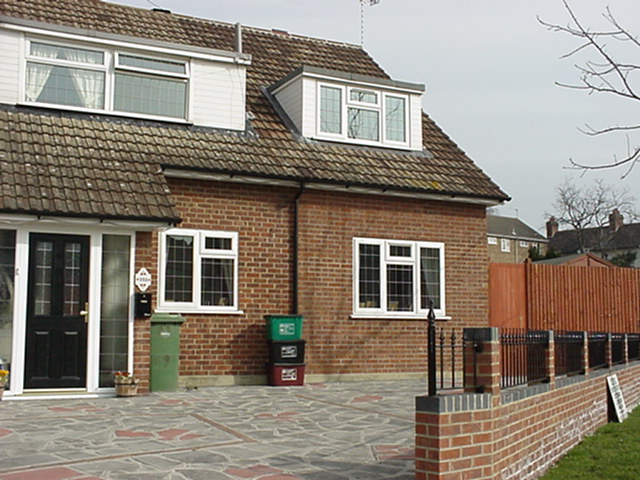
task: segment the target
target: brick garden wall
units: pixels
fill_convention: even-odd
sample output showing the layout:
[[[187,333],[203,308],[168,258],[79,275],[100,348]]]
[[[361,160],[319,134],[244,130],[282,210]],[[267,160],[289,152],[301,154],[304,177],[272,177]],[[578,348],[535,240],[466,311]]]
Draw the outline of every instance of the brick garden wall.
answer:
[[[486,375],[479,383],[484,385],[488,379],[489,392],[429,397],[418,397],[416,405],[416,480],[486,479],[491,480],[526,480],[538,478],[566,452],[609,420],[611,413],[608,403],[607,374],[616,373],[622,389],[627,408],[631,409],[640,403],[640,363],[636,362],[601,370],[589,371],[584,375],[556,379],[552,367],[550,383],[501,391],[494,381],[500,377],[499,343],[485,342],[479,368]],[[553,349],[550,350],[549,366],[553,366]]]
[[[484,207],[379,196],[306,190],[299,202],[299,313],[305,316],[303,336],[307,341],[306,357],[307,375],[382,374],[423,373],[426,365],[426,322],[413,320],[349,319],[352,312],[353,237],[445,242],[447,316],[451,316],[453,326],[486,326],[488,322],[486,232]],[[263,381],[267,356],[263,315],[268,314],[289,314],[293,307],[293,202],[298,189],[170,179],[171,190],[183,219],[179,227],[239,232],[239,303],[242,315],[187,315],[181,331],[180,375],[184,381],[206,384],[216,376],[244,377],[250,383]],[[139,244],[137,268],[144,265],[154,276],[154,301],[157,297],[157,233],[152,239]],[[148,354],[144,346],[136,346],[136,366],[142,368]],[[146,342],[141,325],[136,331],[136,345]]]

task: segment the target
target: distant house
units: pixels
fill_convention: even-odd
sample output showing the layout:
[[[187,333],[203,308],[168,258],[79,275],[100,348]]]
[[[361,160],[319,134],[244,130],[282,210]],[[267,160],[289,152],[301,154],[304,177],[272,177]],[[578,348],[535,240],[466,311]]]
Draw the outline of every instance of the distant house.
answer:
[[[547,223],[547,236],[549,243],[549,247],[561,255],[569,255],[577,253],[591,253],[618,265],[640,268],[640,223],[625,224],[623,215],[615,208],[610,215],[608,225],[580,230],[558,230],[558,222],[552,216]]]
[[[146,289],[153,314],[181,314],[179,373],[181,385],[265,384],[268,355],[263,316],[271,314],[303,314],[307,373],[314,382],[425,375],[426,319],[431,303],[437,316],[455,327],[488,325],[486,233],[486,209],[509,198],[422,110],[423,85],[392,79],[360,46],[178,15],[162,9],[145,10],[94,0],[3,0],[0,7],[0,354],[11,367],[11,395],[64,393],[83,394],[113,393],[113,371],[132,370],[149,388],[151,321],[134,308],[136,295]]]
[[[608,268],[615,267],[614,264],[598,256],[591,253],[578,253],[570,255],[562,256],[553,258],[533,261],[537,264],[550,265],[586,266],[587,267],[601,267]]]
[[[547,245],[547,239],[525,223],[517,218],[494,215],[489,214],[487,217],[487,233],[488,253],[490,262],[511,263],[520,263],[526,260],[529,256],[529,250],[532,248],[538,249],[543,255],[546,251]]]

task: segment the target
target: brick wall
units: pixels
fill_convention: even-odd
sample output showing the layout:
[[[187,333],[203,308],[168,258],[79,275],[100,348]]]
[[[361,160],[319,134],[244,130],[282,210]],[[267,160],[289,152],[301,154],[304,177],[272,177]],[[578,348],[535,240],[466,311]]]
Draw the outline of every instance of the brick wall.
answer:
[[[495,329],[484,329],[493,331],[492,337],[485,339],[479,365],[484,375],[478,383],[486,383],[485,393],[468,393],[457,395],[418,397],[416,401],[416,480],[484,479],[491,480],[526,480],[538,478],[566,452],[609,420],[611,413],[608,406],[607,374],[616,373],[628,408],[632,408],[640,404],[640,388],[637,379],[640,374],[640,362],[634,362],[608,369],[589,371],[585,374],[574,377],[556,378],[552,368],[550,383],[500,391],[499,382],[500,362],[495,360],[500,348]],[[553,348],[549,348],[547,363],[553,366]]]
[[[306,359],[308,375],[376,374],[417,373],[426,370],[426,322],[413,320],[349,319],[352,312],[353,237],[445,242],[447,314],[454,326],[487,326],[487,265],[485,207],[378,196],[306,190],[299,201],[299,313],[304,315],[303,337],[307,340]],[[234,231],[239,233],[239,305],[243,315],[187,315],[181,331],[180,375],[184,378],[219,376],[252,376],[264,374],[267,352],[264,334],[264,315],[290,313],[293,306],[293,202],[298,189],[171,179],[170,186],[183,220],[181,227],[186,228]],[[157,267],[145,259],[157,259],[157,233],[154,240],[139,246],[138,255],[157,280]],[[144,362],[144,354],[141,350],[136,362]]]

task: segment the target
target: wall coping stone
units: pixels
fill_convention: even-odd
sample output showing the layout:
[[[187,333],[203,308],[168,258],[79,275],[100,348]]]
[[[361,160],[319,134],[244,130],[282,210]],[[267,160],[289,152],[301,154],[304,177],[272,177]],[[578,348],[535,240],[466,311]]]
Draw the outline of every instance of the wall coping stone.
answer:
[[[550,385],[547,383],[533,385],[513,388],[501,391],[501,403],[506,404],[510,403],[534,396],[540,394],[548,392],[551,390]]]
[[[439,413],[445,413],[467,411],[490,409],[492,405],[492,395],[489,393],[463,393],[461,394],[450,395],[420,396],[416,397],[416,410],[420,412]]]

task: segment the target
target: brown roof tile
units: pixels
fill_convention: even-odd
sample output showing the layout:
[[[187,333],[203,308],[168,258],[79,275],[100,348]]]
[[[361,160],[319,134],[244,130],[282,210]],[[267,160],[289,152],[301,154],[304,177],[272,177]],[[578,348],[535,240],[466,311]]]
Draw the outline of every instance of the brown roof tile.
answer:
[[[252,64],[247,71],[247,110],[254,114],[251,124],[253,135],[223,132],[200,128],[120,120],[80,114],[44,113],[8,108],[0,111],[0,173],[0,211],[41,211],[101,216],[175,219],[178,215],[160,166],[342,184],[357,185],[503,200],[507,197],[442,131],[428,115],[423,115],[424,152],[406,152],[300,140],[289,130],[262,90],[303,65],[319,67],[387,79],[387,75],[367,53],[357,46],[245,27],[243,35],[243,50],[252,55]],[[0,15],[161,41],[227,50],[233,50],[234,27],[229,24],[90,0],[2,0]]]

